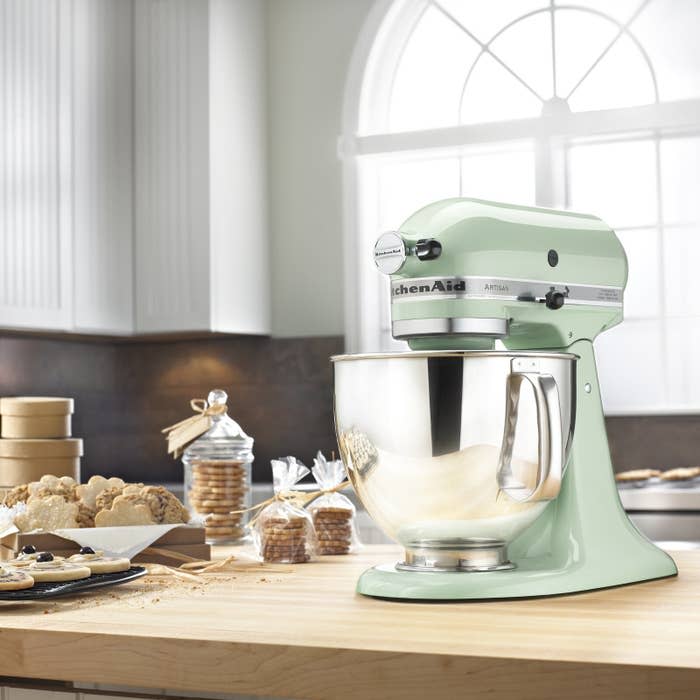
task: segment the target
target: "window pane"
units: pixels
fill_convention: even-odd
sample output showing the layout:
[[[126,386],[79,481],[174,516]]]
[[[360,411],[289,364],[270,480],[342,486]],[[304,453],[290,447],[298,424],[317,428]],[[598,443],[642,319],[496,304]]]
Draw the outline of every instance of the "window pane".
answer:
[[[484,44],[489,42],[497,32],[511,22],[528,13],[540,9],[546,4],[546,0],[486,0],[438,0],[438,4],[442,6],[475,35]]]
[[[626,23],[628,20],[640,6],[644,0],[615,0],[612,2],[609,0],[576,0],[575,5],[587,8],[604,14],[621,23]],[[569,0],[555,0],[555,5],[569,5],[574,4]]]
[[[661,143],[661,163],[663,202],[663,213],[665,222],[669,224],[694,223],[700,223],[700,137],[682,138],[664,139]]]
[[[489,46],[495,55],[507,65],[536,92],[544,99],[550,98],[553,94],[551,35],[550,12],[542,12],[518,22],[509,28]]]
[[[666,312],[669,317],[693,317],[700,318],[700,296],[697,292],[698,269],[700,265],[700,226],[688,226],[686,227],[667,227],[664,232],[665,293],[666,303]],[[696,356],[697,362],[700,356]]]
[[[652,0],[632,24],[630,28],[648,53],[658,80],[660,97],[664,101],[693,98],[700,96],[700,42],[698,42],[698,29],[700,25],[700,3],[695,0]]]
[[[595,341],[597,363],[604,409],[612,412],[633,409],[642,410],[659,407],[666,404],[665,354],[663,350],[663,327],[661,321],[637,321],[629,320],[601,334]]]
[[[466,86],[461,118],[463,123],[474,123],[507,120],[539,116],[542,109],[542,102],[535,96],[493,58],[485,53],[479,60]]]
[[[486,199],[520,204],[531,205],[535,204],[535,177],[534,152],[531,143],[514,146],[510,144],[499,149],[497,145],[466,151],[462,159],[462,196]]]
[[[458,157],[425,158],[408,160],[404,158],[379,163],[379,187],[378,218],[380,230],[396,229],[413,213],[419,208],[436,200],[459,196],[459,161]]]
[[[618,231],[617,234],[624,247],[628,258],[629,270],[629,276],[624,298],[624,309],[625,319],[658,317],[661,312],[660,296],[659,251],[659,235],[657,229],[637,229],[631,230]]]
[[[557,95],[565,98],[572,90],[617,33],[617,26],[612,22],[589,12],[562,9],[555,12],[555,23],[557,86]]]
[[[569,98],[569,106],[574,111],[598,110],[628,107],[653,103],[656,99],[652,74],[641,51],[627,35],[622,35]]]
[[[668,346],[667,353],[667,369],[669,389],[669,403],[671,407],[696,409],[700,404],[700,363],[698,359],[700,355],[700,321],[693,319],[670,319],[666,325]]]
[[[595,214],[600,217],[613,227],[648,227],[657,224],[656,159],[654,141],[648,140],[574,145],[568,151],[569,206],[572,210]]]
[[[391,131],[404,131],[448,126],[458,124],[460,95],[468,70],[480,51],[479,45],[434,7],[429,7],[410,38],[404,52],[393,84],[389,123]]]

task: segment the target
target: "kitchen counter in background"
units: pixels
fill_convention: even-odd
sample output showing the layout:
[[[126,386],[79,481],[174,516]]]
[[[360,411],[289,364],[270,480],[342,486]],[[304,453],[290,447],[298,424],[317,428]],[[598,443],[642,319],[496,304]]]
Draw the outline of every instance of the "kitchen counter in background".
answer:
[[[619,488],[621,502],[633,522],[651,540],[669,548],[689,548],[700,549],[700,486],[685,486],[677,484],[653,484],[639,488],[633,487]]]
[[[231,694],[319,699],[408,700],[415,698],[466,698],[517,699],[577,698],[596,699],[697,698],[700,691],[700,552],[674,553],[681,572],[678,578],[564,597],[475,603],[406,603],[364,598],[354,593],[355,579],[365,567],[399,557],[396,547],[374,546],[348,557],[328,557],[308,565],[261,567],[200,583],[146,579],[94,595],[43,604],[1,605],[0,675],[74,683],[83,692],[148,688],[152,695],[175,694]]]

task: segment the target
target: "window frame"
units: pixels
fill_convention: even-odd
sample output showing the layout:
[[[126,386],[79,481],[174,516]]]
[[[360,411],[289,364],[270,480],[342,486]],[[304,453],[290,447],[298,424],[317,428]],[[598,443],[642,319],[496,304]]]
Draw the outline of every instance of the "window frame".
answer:
[[[529,118],[401,132],[380,131],[375,113],[388,112],[392,84],[404,47],[431,0],[376,0],[359,35],[351,61],[345,88],[341,136],[338,143],[338,153],[342,163],[343,185],[343,236],[346,348],[348,352],[360,352],[378,348],[384,330],[380,305],[382,280],[379,275],[369,276],[365,265],[358,262],[371,254],[358,248],[364,244],[362,163],[364,157],[444,151],[458,155],[460,147],[532,140],[535,144],[535,193],[538,206],[564,208],[568,198],[566,154],[572,140],[630,136],[654,139],[657,152],[657,174],[659,145],[662,137],[700,134],[700,98],[659,102],[645,105],[585,112],[560,112]],[[621,415],[658,413],[691,412],[671,407],[661,409],[651,407],[620,411]],[[664,226],[660,216],[658,226]]]

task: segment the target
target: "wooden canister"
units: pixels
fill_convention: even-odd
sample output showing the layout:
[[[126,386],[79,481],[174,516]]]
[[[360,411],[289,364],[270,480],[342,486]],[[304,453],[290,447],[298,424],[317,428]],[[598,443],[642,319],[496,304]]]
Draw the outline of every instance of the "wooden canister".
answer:
[[[17,439],[38,438],[65,438],[71,436],[71,418],[74,408],[73,398],[49,397],[6,397],[0,399],[0,437],[5,438]]]
[[[73,477],[76,481],[80,481],[80,458],[83,453],[83,442],[78,437],[60,440],[48,439],[0,439],[0,486],[13,486],[38,480],[45,474]]]

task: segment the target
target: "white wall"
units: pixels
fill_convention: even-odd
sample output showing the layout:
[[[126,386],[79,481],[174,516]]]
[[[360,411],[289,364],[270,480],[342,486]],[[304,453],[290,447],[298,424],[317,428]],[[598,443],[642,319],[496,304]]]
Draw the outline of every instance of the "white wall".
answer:
[[[356,39],[374,0],[268,0],[268,126],[269,220],[271,240],[271,265],[273,285],[272,314],[273,334],[283,336],[340,335],[344,332],[343,309],[342,208],[341,164],[337,156],[337,141],[341,131],[342,102],[348,66]]]
[[[209,0],[209,120],[210,156],[210,225],[212,246],[210,250],[212,327],[217,331],[259,334],[270,331],[269,243],[267,233],[266,126],[266,66],[265,3],[257,0]]]

